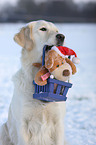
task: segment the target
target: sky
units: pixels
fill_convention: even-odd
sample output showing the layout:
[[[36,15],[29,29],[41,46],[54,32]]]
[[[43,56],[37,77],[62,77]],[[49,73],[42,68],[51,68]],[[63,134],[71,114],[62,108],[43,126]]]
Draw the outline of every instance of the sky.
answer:
[[[86,3],[87,2],[96,2],[96,0],[72,0],[77,3],[82,2]]]
[[[13,5],[13,6],[16,5],[16,4],[18,0],[0,0],[0,6],[5,5],[3,4],[9,3]],[[72,0],[77,3],[82,2],[86,3],[87,2],[96,2],[96,0]],[[49,1],[47,0],[35,0],[37,3],[41,1]],[[64,0],[60,0],[62,1]]]

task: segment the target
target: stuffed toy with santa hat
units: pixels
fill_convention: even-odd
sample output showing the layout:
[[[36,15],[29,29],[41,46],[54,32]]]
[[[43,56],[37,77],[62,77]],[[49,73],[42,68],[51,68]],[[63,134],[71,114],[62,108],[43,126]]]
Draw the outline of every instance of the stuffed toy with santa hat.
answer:
[[[75,67],[74,63],[79,63],[80,61],[76,54],[73,50],[66,47],[60,46],[53,46],[49,51],[45,53],[45,65],[41,67],[39,71],[37,73],[35,77],[35,83],[41,86],[46,85],[47,83],[47,78],[49,77],[54,78],[61,81],[65,81],[69,80],[72,75],[76,73],[76,65]],[[75,57],[73,57],[72,61],[66,57],[64,56],[69,56],[71,55],[75,55]]]
[[[74,50],[71,49],[67,47],[63,46],[54,46],[50,49],[53,50],[54,50],[60,55],[64,58],[66,57],[64,56],[75,56],[72,58],[72,62],[76,64],[79,64],[80,62],[80,60],[77,56],[77,55]]]

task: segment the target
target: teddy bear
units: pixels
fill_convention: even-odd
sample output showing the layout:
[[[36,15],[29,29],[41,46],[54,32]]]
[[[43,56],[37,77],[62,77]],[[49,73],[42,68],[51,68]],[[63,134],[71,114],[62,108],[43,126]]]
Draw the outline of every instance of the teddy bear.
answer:
[[[73,53],[73,50],[72,50],[68,48],[67,49],[66,54],[64,53],[60,53],[63,51],[60,51],[62,49],[58,50],[58,46],[57,48],[56,45],[54,48],[54,46],[46,53],[45,54],[45,65],[41,67],[39,71],[37,73],[35,77],[35,83],[38,85],[42,86],[47,84],[47,79],[48,77],[52,77],[53,75],[53,79],[54,78],[61,81],[65,81],[69,80],[72,75],[76,73],[76,66],[74,64],[69,58],[65,57],[65,55],[75,55],[75,57],[77,57],[76,53]],[[78,58],[74,58],[76,64],[77,62],[78,64],[79,60]],[[64,46],[63,49],[64,51]]]

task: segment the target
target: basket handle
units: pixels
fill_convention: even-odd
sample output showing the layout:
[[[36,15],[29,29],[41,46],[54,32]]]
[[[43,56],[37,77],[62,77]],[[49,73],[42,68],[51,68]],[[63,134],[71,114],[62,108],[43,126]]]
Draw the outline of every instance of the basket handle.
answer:
[[[46,44],[43,48],[43,53],[42,62],[42,66],[45,65],[45,51],[47,46]]]

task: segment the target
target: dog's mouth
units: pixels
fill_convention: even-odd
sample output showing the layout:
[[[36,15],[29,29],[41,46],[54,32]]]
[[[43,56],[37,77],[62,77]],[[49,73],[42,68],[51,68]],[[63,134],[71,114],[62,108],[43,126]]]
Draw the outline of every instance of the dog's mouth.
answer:
[[[64,41],[62,42],[57,42],[56,46],[63,46]]]
[[[64,42],[64,40],[59,40],[57,39],[56,47],[57,46],[63,46]]]
[[[46,50],[44,51],[49,52],[47,51],[51,50],[51,48],[55,45],[49,45],[51,46],[47,45],[46,46]],[[58,43],[57,41],[56,46],[63,46],[63,42]]]
[[[50,45],[46,45],[46,50],[44,51],[49,52],[47,51],[51,50],[51,48],[55,45],[48,46]]]

